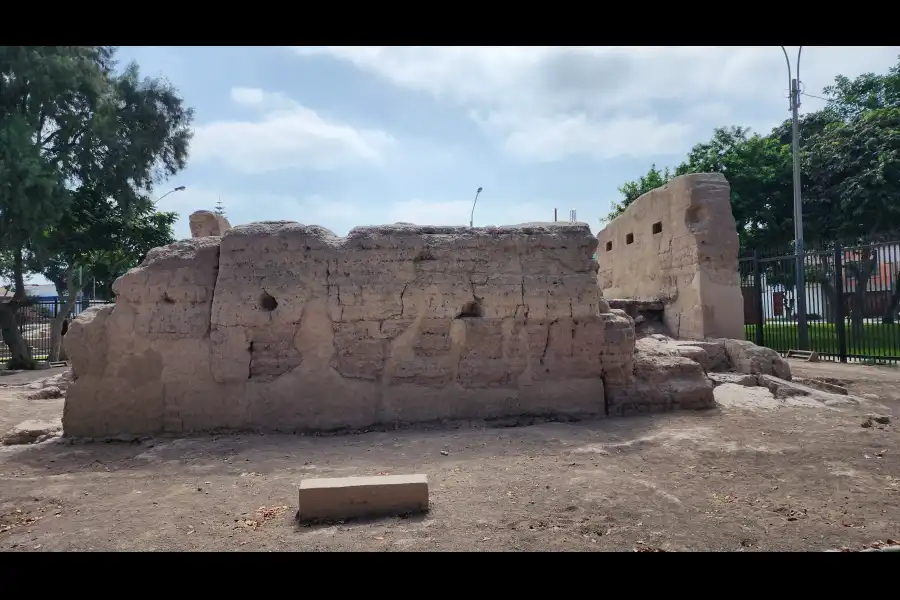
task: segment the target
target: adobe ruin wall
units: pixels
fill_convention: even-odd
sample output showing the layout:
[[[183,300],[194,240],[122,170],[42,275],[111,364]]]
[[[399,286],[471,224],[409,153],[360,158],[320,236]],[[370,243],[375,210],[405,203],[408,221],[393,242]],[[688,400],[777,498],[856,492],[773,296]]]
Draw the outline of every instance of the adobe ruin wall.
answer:
[[[662,304],[664,321],[673,337],[685,339],[729,338],[743,340],[743,300],[737,266],[739,242],[730,202],[730,187],[723,174],[709,173],[678,176],[665,185],[641,196],[598,234],[598,284],[603,296],[615,305],[613,299]]]
[[[223,236],[197,237],[152,250],[142,264],[116,281],[117,303],[87,310],[74,321],[66,338],[75,380],[68,390],[63,421],[66,435],[92,437],[126,434],[183,433],[224,429],[284,431],[321,431],[450,419],[494,419],[525,415],[603,416],[608,410],[605,387],[629,384],[634,371],[634,325],[623,312],[610,310],[598,292],[593,254],[598,242],[586,225],[549,223],[493,228],[386,226],[356,228],[344,239],[321,227],[288,222],[262,222],[230,228]]]
[[[192,238],[150,251],[142,264],[115,282],[116,303],[83,311],[73,322],[64,340],[73,369],[63,417],[64,435],[78,437],[199,433],[223,429],[291,432],[356,430],[433,421],[489,421],[536,417],[579,418],[714,407],[712,371],[728,370],[790,379],[790,368],[777,353],[743,340],[742,303],[737,272],[738,243],[726,179],[720,175],[702,174],[679,177],[640,198],[594,238],[586,224],[540,223],[506,227],[423,227],[406,224],[354,228],[345,239],[321,227],[288,222],[265,222],[233,227],[207,210],[191,215]],[[658,331],[611,306],[638,304],[661,306],[669,332]]]

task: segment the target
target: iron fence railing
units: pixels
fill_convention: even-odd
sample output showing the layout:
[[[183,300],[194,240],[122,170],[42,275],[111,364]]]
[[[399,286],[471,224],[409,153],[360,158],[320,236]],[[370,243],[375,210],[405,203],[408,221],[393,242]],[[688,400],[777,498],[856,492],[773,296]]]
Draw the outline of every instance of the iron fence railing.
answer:
[[[790,350],[813,350],[823,359],[877,364],[900,363],[900,326],[897,322],[900,302],[900,241],[854,245],[837,245],[830,249],[806,251],[802,258],[805,280],[806,315],[808,348],[801,348],[798,331],[796,276],[799,262],[793,254],[768,256],[758,252],[739,260],[739,271],[744,301],[745,336],[748,340],[784,353]]]
[[[31,349],[32,357],[37,360],[45,360],[49,357],[50,349],[50,329],[52,320],[65,308],[59,300],[51,299],[37,299],[17,309],[16,317],[20,333]],[[72,318],[90,306],[108,303],[104,300],[90,300],[84,299],[76,302],[73,312],[68,318]],[[10,352],[6,344],[0,342],[0,364],[10,359]]]

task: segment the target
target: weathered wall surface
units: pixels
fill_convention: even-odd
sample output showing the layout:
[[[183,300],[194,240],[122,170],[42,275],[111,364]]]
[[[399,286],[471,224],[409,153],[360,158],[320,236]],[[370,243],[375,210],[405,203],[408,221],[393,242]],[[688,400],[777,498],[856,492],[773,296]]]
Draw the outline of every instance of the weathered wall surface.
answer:
[[[63,422],[67,436],[97,436],[248,428],[279,431],[326,430],[444,419],[488,419],[522,415],[604,415],[604,384],[628,383],[633,373],[634,329],[631,320],[618,311],[610,312],[598,294],[593,254],[597,243],[586,224],[538,224],[498,228],[416,227],[403,225],[356,228],[344,239],[320,227],[287,222],[266,222],[235,227],[221,237],[198,237],[153,250],[142,264],[115,282],[118,303],[86,311],[74,321],[65,339],[76,379],[69,389]]]
[[[212,236],[221,236],[231,229],[231,225],[225,217],[218,215],[212,211],[204,210],[200,210],[191,214],[189,218],[189,224],[191,232],[193,238]]]
[[[739,243],[730,203],[730,187],[722,174],[691,174],[675,178],[667,184],[640,197],[598,234],[597,260],[599,264],[598,284],[605,298],[633,298],[643,301],[661,300],[665,306],[664,321],[675,337],[688,339],[717,338],[743,339],[743,300],[737,268]]]

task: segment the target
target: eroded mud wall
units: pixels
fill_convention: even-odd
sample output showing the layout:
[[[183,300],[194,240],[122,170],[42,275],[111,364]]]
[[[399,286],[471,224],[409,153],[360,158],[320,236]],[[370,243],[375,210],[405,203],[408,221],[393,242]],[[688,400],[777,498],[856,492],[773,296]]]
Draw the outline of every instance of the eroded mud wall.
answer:
[[[730,187],[722,174],[691,174],[675,178],[664,186],[642,195],[598,234],[598,284],[604,297],[611,299],[636,299],[642,301],[663,301],[665,324],[675,337],[686,339],[721,338],[743,339],[743,301],[737,267],[739,243],[730,203]]]
[[[634,330],[629,318],[609,311],[597,292],[596,264],[590,259],[598,243],[584,224],[535,224],[498,228],[418,227],[401,225],[357,228],[343,239],[320,227],[287,222],[266,222],[235,227],[220,237],[198,237],[152,251],[142,265],[116,281],[117,304],[87,311],[75,321],[66,337],[76,379],[68,392],[64,420],[66,435],[99,436],[126,433],[190,432],[218,429],[327,430],[445,419],[489,419],[523,415],[604,415],[604,382],[628,382],[633,370]]]

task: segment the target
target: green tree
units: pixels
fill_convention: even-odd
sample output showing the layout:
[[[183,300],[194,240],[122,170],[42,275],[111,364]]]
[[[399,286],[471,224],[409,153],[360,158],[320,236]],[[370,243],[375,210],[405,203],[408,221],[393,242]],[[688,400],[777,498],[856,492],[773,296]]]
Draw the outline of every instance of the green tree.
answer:
[[[886,74],[867,73],[852,79],[839,75],[835,78],[835,83],[823,89],[823,95],[829,100],[828,109],[836,114],[840,120],[849,121],[871,110],[900,107],[900,57],[898,57],[898,63],[891,67]]]
[[[15,310],[26,301],[23,284],[27,269],[45,274],[55,285],[65,305],[51,324],[51,360],[59,355],[62,323],[70,314],[83,281],[76,282],[75,273],[97,267],[115,256],[110,272],[134,261],[133,249],[146,246],[147,240],[171,239],[171,214],[157,214],[150,195],[154,185],[183,169],[187,156],[193,114],[167,81],[141,78],[135,63],[116,73],[113,47],[0,47],[0,213],[1,253],[7,256],[16,292],[15,299],[0,306],[0,324],[15,367],[33,367],[33,361],[15,323]]]
[[[170,241],[173,215],[157,213],[149,194],[155,185],[184,168],[188,152],[193,112],[184,106],[175,89],[167,82],[156,79],[140,79],[137,65],[131,63],[121,75],[109,75],[111,103],[101,107],[94,116],[86,133],[91,139],[92,152],[76,155],[69,184],[72,199],[68,210],[56,223],[34,239],[32,268],[47,277],[56,287],[62,307],[51,322],[50,339],[50,361],[59,360],[63,323],[72,314],[78,295],[87,281],[76,281],[76,274],[81,273],[101,256],[118,256],[133,262],[135,247],[148,251],[147,242],[164,244]]]
[[[623,196],[622,200],[618,202],[613,202],[611,206],[611,211],[604,221],[610,221],[624,212],[627,207],[644,194],[664,185],[673,177],[668,167],[661,171],[653,164],[647,174],[634,181],[628,182],[617,189]]]
[[[118,228],[116,241],[105,248],[95,250],[90,254],[83,270],[85,288],[95,292],[98,299],[113,300],[112,285],[117,278],[123,275],[130,269],[139,265],[149,251],[154,248],[167,245],[175,241],[173,230],[173,226],[178,217],[176,212],[154,212],[132,219]]]
[[[717,128],[709,141],[695,145],[684,162],[676,168],[676,175],[691,173],[715,172],[724,174],[730,183],[732,209],[742,246],[746,247],[756,244],[779,244],[790,237],[792,230],[791,186],[792,170],[790,147],[786,147],[770,137],[751,133],[748,128],[739,127]]]
[[[102,103],[107,89],[105,75],[111,63],[111,50],[105,47],[81,46],[0,46],[0,249],[8,258],[15,293],[11,301],[0,303],[0,332],[11,353],[10,368],[33,368],[30,350],[20,334],[16,321],[17,308],[28,303],[24,287],[26,259],[33,237],[49,224],[53,224],[65,213],[69,198],[66,185],[75,156],[91,152],[85,132],[98,105]]]

